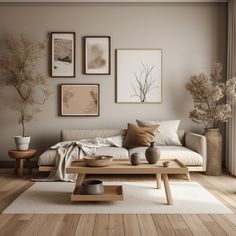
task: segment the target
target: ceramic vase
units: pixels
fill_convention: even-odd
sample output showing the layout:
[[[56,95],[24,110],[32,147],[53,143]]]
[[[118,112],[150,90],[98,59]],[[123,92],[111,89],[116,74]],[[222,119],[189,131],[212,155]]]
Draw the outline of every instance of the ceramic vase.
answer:
[[[149,164],[153,164],[157,163],[160,158],[160,151],[159,149],[155,147],[155,142],[151,142],[150,147],[146,149],[145,154],[145,156]]]
[[[205,135],[207,143],[207,163],[206,174],[209,175],[215,176],[223,174],[222,173],[222,136],[220,131],[217,127],[216,129],[205,129],[204,135]]]
[[[139,165],[140,159],[140,157],[138,153],[134,153],[130,155],[132,156],[130,158],[132,159],[130,160],[132,165]]]

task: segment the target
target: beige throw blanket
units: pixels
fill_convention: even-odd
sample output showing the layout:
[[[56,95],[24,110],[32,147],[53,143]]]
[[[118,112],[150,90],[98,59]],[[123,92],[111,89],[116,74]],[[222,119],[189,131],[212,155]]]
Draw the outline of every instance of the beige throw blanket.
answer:
[[[66,173],[66,169],[71,162],[77,159],[81,159],[85,156],[88,156],[96,154],[97,149],[101,147],[110,147],[108,146],[122,147],[123,137],[121,136],[113,136],[115,137],[103,138],[99,137],[94,139],[84,139],[76,141],[72,141],[60,142],[50,148],[57,151],[57,155],[55,168],[56,169],[51,171],[48,178],[43,180],[44,181],[69,181],[74,182],[76,178],[76,174],[68,174]]]

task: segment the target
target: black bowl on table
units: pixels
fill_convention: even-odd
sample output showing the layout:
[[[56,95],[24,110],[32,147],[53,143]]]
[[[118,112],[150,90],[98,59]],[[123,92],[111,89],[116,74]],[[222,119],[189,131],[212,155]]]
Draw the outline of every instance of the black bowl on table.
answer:
[[[80,187],[80,194],[85,195],[99,195],[104,194],[104,187],[102,181],[98,180],[87,180],[83,181]]]

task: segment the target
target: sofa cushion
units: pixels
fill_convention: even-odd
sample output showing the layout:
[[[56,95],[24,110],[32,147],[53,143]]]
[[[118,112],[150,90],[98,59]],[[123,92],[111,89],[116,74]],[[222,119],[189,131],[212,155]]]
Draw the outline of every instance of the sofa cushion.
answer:
[[[142,146],[149,146],[151,141],[153,141],[155,134],[154,136],[154,132],[155,132],[159,126],[159,125],[144,127],[140,127],[136,125],[128,123],[128,127],[124,142],[124,147],[130,148]]]
[[[100,148],[96,151],[96,155],[107,155],[114,156],[116,158],[129,158],[129,154],[127,149],[126,148],[110,147],[102,147]]]
[[[110,155],[115,157],[116,158],[129,158],[128,150],[124,148],[112,147],[100,147],[95,154],[98,155]],[[38,163],[39,166],[51,166],[55,165],[56,155],[57,157],[57,151],[48,149],[43,154],[39,156]]]
[[[183,163],[185,165],[189,165],[198,166],[203,164],[203,157],[199,154],[185,147],[179,146],[157,146],[159,149],[161,153],[161,159],[177,159]],[[129,149],[129,156],[133,153],[140,153],[141,158],[145,159],[145,150],[148,148],[146,147],[139,147],[135,148]]]
[[[157,131],[156,129],[155,136],[154,140],[157,146],[158,145],[167,145],[172,146],[177,145],[175,146],[180,146],[182,145],[180,141],[177,133],[180,122],[180,120],[159,121],[146,121],[136,120],[138,125],[141,127],[146,127],[150,126],[159,125],[160,126]]]
[[[55,162],[57,154],[57,150],[53,150],[49,149],[47,150],[42,154],[39,156],[38,163],[39,166],[51,166],[55,165]]]

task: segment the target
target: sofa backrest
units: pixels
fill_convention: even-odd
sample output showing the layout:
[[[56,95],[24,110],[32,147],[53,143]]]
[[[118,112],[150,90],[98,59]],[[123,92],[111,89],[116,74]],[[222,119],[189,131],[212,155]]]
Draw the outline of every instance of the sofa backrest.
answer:
[[[73,129],[63,129],[61,132],[61,141],[71,141],[83,139],[92,139],[97,137],[101,137],[103,138],[120,135],[124,135],[126,131],[125,129],[77,129],[79,130]],[[178,136],[182,144],[183,145],[184,145],[184,141],[185,131],[183,130],[178,130]]]
[[[178,130],[177,133],[180,141],[183,146],[185,145],[185,130]]]
[[[70,141],[84,139],[92,139],[97,137],[101,137],[104,138],[114,136],[123,135],[125,134],[125,130],[123,129],[81,129],[77,130],[73,129],[65,129],[61,131],[61,141]]]

